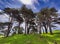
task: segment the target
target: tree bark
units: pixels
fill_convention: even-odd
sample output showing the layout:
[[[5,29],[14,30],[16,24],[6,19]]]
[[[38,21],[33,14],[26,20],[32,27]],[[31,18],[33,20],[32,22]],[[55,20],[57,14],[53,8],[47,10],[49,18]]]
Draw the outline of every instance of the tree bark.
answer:
[[[10,30],[12,26],[12,24],[9,24],[8,27],[6,38],[7,37],[9,36]]]
[[[27,34],[27,30],[28,26],[27,22],[25,22],[25,34]]]
[[[37,25],[38,34],[41,34],[41,23],[39,22],[37,22],[38,26]]]
[[[48,32],[45,22],[43,22],[43,25],[45,29],[46,35]]]
[[[6,37],[8,37],[10,32],[10,30],[12,26],[13,17],[12,19],[11,17],[11,20],[8,26],[7,34]]]
[[[27,34],[29,34],[30,26],[27,30]]]
[[[50,34],[54,34],[52,32],[51,25],[49,22],[49,26]]]
[[[48,31],[46,27],[46,25],[43,25],[45,29],[46,35],[48,32]]]
[[[18,34],[20,34],[20,23],[19,21],[18,30]]]

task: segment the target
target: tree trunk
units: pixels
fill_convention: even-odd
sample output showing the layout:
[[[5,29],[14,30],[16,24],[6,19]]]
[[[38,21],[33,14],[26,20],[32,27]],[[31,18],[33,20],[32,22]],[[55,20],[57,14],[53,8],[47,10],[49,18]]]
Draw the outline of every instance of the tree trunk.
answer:
[[[25,22],[25,34],[27,34],[27,30],[28,26],[27,22]]]
[[[27,31],[29,31],[28,28],[28,23],[26,23],[26,34],[30,33]]]
[[[12,26],[12,24],[9,24],[8,27],[6,38],[7,37],[9,36],[10,30]]]
[[[44,28],[43,30],[43,35],[44,33]]]
[[[42,28],[41,23],[39,23],[39,29],[40,27],[39,31],[40,35],[42,33],[41,30],[41,26]]]
[[[47,25],[43,25],[45,29],[46,35],[48,32],[46,26]]]
[[[44,24],[45,32],[48,33],[46,26]]]
[[[19,21],[18,30],[18,34],[20,34],[20,23]]]
[[[30,26],[27,30],[27,34],[29,34]]]
[[[6,37],[8,37],[10,32],[10,30],[12,26],[13,17],[12,19],[11,17],[10,25],[9,23],[7,33]]]
[[[41,34],[41,23],[39,22],[37,22],[38,26],[37,25],[38,33],[39,34]]]
[[[54,34],[52,32],[51,25],[49,22],[49,28],[50,34]]]
[[[46,35],[48,32],[45,22],[43,22],[43,25],[45,29]]]
[[[42,26],[43,35],[44,34],[44,30]]]
[[[26,33],[26,21],[25,23],[25,35]]]

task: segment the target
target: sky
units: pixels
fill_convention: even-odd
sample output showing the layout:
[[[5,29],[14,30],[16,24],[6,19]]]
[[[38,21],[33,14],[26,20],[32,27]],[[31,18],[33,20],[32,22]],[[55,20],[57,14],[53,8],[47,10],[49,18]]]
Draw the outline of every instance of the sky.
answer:
[[[0,0],[0,9],[3,9],[7,7],[15,8],[19,8],[24,4],[25,4],[27,8],[31,8],[34,12],[36,12],[40,11],[41,8],[48,7],[55,7],[60,13],[60,1],[58,0]]]
[[[33,10],[33,12],[39,12],[41,8],[47,7],[52,8],[50,7],[55,7],[58,11],[59,14],[60,12],[60,1],[58,0],[0,0],[0,11],[5,8],[7,7],[14,8],[21,8],[21,7],[23,4],[26,5],[27,8],[29,8]],[[3,14],[6,16],[1,16],[0,14],[0,21],[4,21],[2,22],[7,21],[9,20],[7,16],[5,15],[7,14]],[[58,27],[60,26],[58,25],[57,25]],[[60,28],[59,27],[59,29],[60,29]]]

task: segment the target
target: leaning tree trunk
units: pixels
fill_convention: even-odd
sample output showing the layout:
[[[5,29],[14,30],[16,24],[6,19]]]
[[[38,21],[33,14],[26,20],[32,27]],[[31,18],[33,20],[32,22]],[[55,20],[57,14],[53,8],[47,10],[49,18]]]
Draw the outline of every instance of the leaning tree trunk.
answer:
[[[51,23],[49,21],[49,28],[50,34],[54,34],[52,32],[51,26]]]
[[[7,38],[9,35],[11,27],[12,29],[12,24],[13,18],[11,18],[11,20],[8,26],[8,28],[6,36]]]
[[[6,38],[7,37],[9,36],[10,30],[12,26],[12,24],[9,24],[8,27]]]
[[[46,25],[44,25],[45,31],[47,35],[48,31],[46,27]]]
[[[45,29],[46,35],[48,32],[45,22],[43,22],[43,25]]]

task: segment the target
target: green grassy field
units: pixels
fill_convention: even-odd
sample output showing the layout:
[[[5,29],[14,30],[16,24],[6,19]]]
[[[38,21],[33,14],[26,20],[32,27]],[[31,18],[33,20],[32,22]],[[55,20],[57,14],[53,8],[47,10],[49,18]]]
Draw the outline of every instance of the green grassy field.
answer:
[[[47,34],[37,35],[39,34],[33,34],[27,35],[21,34],[12,36],[5,38],[0,37],[0,44],[55,44],[53,43],[57,42],[57,44],[60,44],[60,31],[56,31],[58,30],[54,31],[54,34],[53,35]]]

